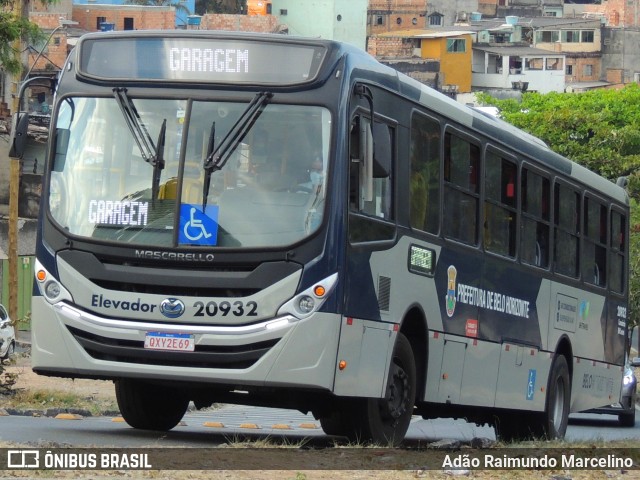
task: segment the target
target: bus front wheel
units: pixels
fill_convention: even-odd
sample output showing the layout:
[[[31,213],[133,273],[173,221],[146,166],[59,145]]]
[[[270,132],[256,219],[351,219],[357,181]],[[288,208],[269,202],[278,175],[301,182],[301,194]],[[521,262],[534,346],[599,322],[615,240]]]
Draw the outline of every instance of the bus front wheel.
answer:
[[[187,409],[190,400],[175,389],[168,389],[158,385],[133,379],[120,379],[115,382],[115,393],[120,412],[125,421],[133,428],[158,431],[167,431],[179,424]]]
[[[376,444],[397,446],[401,443],[408,429],[413,412],[415,401],[416,379],[416,371],[414,355],[409,341],[402,333],[398,333],[394,349],[384,398],[378,399],[361,399],[351,420],[351,426],[350,439],[359,442],[365,442],[369,441]]]

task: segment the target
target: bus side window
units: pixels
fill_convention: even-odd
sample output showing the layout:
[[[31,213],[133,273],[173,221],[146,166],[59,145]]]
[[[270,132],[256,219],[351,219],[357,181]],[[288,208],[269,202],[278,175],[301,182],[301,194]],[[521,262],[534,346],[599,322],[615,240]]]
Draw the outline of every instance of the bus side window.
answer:
[[[479,168],[480,150],[478,146],[448,132],[445,135],[445,148],[444,169],[445,189],[444,193],[447,200],[444,205],[443,229],[446,236],[471,245],[476,245],[478,240],[479,196]]]
[[[484,233],[484,244],[487,251],[514,258],[516,253],[517,195],[517,167],[515,163],[504,159],[490,150],[485,156],[485,199],[484,210],[485,214]]]
[[[577,278],[579,274],[579,263],[578,259],[580,230],[579,232],[580,206],[579,193],[571,188],[558,183],[554,189],[554,223],[555,227],[554,264],[555,271],[564,275]]]
[[[607,249],[607,208],[602,204],[587,196],[584,199],[584,246],[582,260],[582,269],[584,282],[600,286],[606,286],[606,279],[607,267],[606,263]]]
[[[611,238],[610,267],[609,285],[612,291],[619,293],[623,293],[626,287],[625,276],[626,252],[626,226],[625,217],[619,212],[612,210],[611,217],[611,228],[610,232]]]
[[[411,163],[410,194],[410,223],[412,228],[436,234],[438,233],[440,216],[440,126],[438,122],[423,115],[416,113],[412,116],[411,133],[410,155]]]
[[[522,213],[520,252],[523,263],[547,269],[549,261],[550,246],[549,242],[550,234],[550,208],[550,181],[526,168],[523,168],[521,181]]]
[[[350,206],[352,210],[368,215],[388,220],[393,219],[392,198],[392,181],[393,131],[385,124],[376,122],[372,129],[369,118],[357,117],[351,125],[350,140]]]
[[[370,120],[362,116],[355,118],[351,125],[350,130],[349,160],[350,164],[349,183],[349,207],[352,214],[349,218],[349,238],[352,243],[387,240],[394,238],[395,234],[395,226],[387,223],[393,219],[393,167],[395,131],[387,125],[382,123],[376,123],[372,131]],[[373,139],[375,134],[375,145]],[[383,220],[388,222],[379,222]]]

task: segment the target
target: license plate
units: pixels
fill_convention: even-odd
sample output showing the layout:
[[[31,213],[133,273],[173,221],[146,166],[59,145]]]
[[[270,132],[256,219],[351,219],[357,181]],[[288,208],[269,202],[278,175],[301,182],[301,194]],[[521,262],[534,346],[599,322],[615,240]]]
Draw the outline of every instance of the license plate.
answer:
[[[145,337],[144,348],[156,350],[193,352],[195,349],[195,343],[194,336],[190,334],[171,333],[159,332],[148,332]]]

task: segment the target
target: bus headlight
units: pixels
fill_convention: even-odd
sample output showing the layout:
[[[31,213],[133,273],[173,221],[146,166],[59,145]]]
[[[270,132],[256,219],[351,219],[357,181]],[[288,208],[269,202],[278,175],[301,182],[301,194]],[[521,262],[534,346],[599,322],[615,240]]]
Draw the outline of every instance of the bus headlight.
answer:
[[[313,311],[315,306],[315,302],[313,298],[307,295],[304,295],[298,298],[298,311],[303,314],[307,314]]]
[[[297,295],[280,307],[277,314],[279,316],[288,315],[292,315],[300,319],[305,318],[309,316],[320,309],[337,283],[338,274],[336,273],[315,284]]]
[[[59,283],[55,281],[48,281],[45,285],[44,289],[44,293],[47,298],[52,299],[57,299],[61,292]]]
[[[64,300],[73,301],[71,294],[59,283],[57,279],[46,270],[38,260],[36,260],[35,267],[35,281],[40,293],[49,303],[53,304]]]

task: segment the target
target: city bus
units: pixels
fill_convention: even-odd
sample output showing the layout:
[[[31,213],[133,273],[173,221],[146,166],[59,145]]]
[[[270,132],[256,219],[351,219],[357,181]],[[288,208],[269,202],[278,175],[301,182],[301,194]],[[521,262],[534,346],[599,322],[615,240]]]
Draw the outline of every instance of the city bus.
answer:
[[[313,414],[326,433],[361,442],[400,445],[413,418],[453,417],[495,426],[499,438],[563,437],[570,414],[618,402],[623,371],[627,325],[629,242],[629,204],[625,189],[552,152],[543,142],[495,118],[472,109],[380,63],[362,50],[338,42],[289,36],[196,31],[129,31],[87,34],[80,39],[61,72],[55,93],[38,231],[32,319],[32,367],[39,375],[112,380],[122,418],[133,428],[161,431],[173,429],[188,410],[224,403],[285,408]]]

